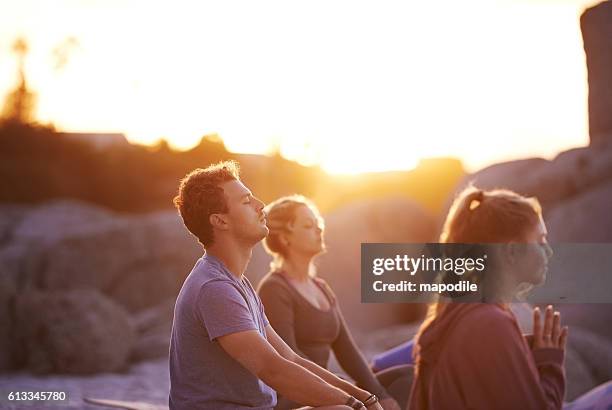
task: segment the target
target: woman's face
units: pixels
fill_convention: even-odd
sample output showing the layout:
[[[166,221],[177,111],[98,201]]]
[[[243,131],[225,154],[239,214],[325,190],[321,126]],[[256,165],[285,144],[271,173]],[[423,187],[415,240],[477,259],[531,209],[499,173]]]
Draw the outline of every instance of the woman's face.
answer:
[[[325,250],[325,246],[323,238],[323,221],[307,205],[297,207],[294,221],[290,226],[286,238],[290,251],[308,256],[314,256],[321,253]]]
[[[552,257],[553,252],[547,241],[547,229],[541,217],[539,224],[528,232],[525,243],[519,245],[514,259],[516,266],[515,272],[519,275],[520,281],[535,285],[539,285],[545,282],[549,259]]]

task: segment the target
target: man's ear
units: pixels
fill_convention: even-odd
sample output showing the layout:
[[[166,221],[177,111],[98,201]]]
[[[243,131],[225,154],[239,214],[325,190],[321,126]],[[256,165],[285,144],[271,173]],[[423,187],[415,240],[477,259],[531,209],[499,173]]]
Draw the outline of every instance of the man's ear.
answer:
[[[227,230],[228,228],[228,224],[225,215],[216,213],[215,214],[211,214],[209,217],[209,221],[213,228],[219,229],[220,230]]]

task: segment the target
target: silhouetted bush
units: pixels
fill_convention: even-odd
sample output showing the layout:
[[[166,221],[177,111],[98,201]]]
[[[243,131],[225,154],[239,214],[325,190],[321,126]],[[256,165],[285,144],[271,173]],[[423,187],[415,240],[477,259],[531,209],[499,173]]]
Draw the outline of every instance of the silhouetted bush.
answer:
[[[164,141],[153,147],[133,145],[112,147],[102,150],[87,142],[68,138],[49,127],[22,124],[13,121],[0,124],[0,202],[36,203],[55,198],[76,198],[120,211],[139,212],[155,210],[171,207],[171,199],[174,195],[180,179],[190,170],[226,159],[240,160],[246,180],[261,199],[269,201],[283,194],[298,192],[308,195],[316,184],[315,171],[279,157],[243,156],[229,153],[219,138],[204,136],[198,146],[189,151],[181,152],[171,150]]]

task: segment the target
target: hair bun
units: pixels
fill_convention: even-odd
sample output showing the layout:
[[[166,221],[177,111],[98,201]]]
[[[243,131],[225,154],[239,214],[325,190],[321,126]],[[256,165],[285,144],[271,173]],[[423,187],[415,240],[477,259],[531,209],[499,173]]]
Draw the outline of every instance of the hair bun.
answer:
[[[483,202],[484,198],[484,191],[479,189],[480,190],[475,191],[470,197],[468,209],[471,211],[475,210]]]

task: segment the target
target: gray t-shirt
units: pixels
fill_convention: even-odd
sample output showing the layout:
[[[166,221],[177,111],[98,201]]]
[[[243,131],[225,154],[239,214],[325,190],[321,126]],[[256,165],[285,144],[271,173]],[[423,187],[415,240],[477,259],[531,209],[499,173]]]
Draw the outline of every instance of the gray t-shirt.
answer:
[[[196,264],[184,283],[176,301],[171,338],[169,362],[170,374],[170,387],[169,404],[170,410],[203,409],[272,409],[276,403],[276,392],[241,365],[225,352],[216,340],[220,336],[248,330],[256,330],[265,338],[265,328],[269,323],[264,313],[263,305],[247,278],[243,276],[241,280],[236,279],[227,269],[221,261],[211,255],[204,255]]]

